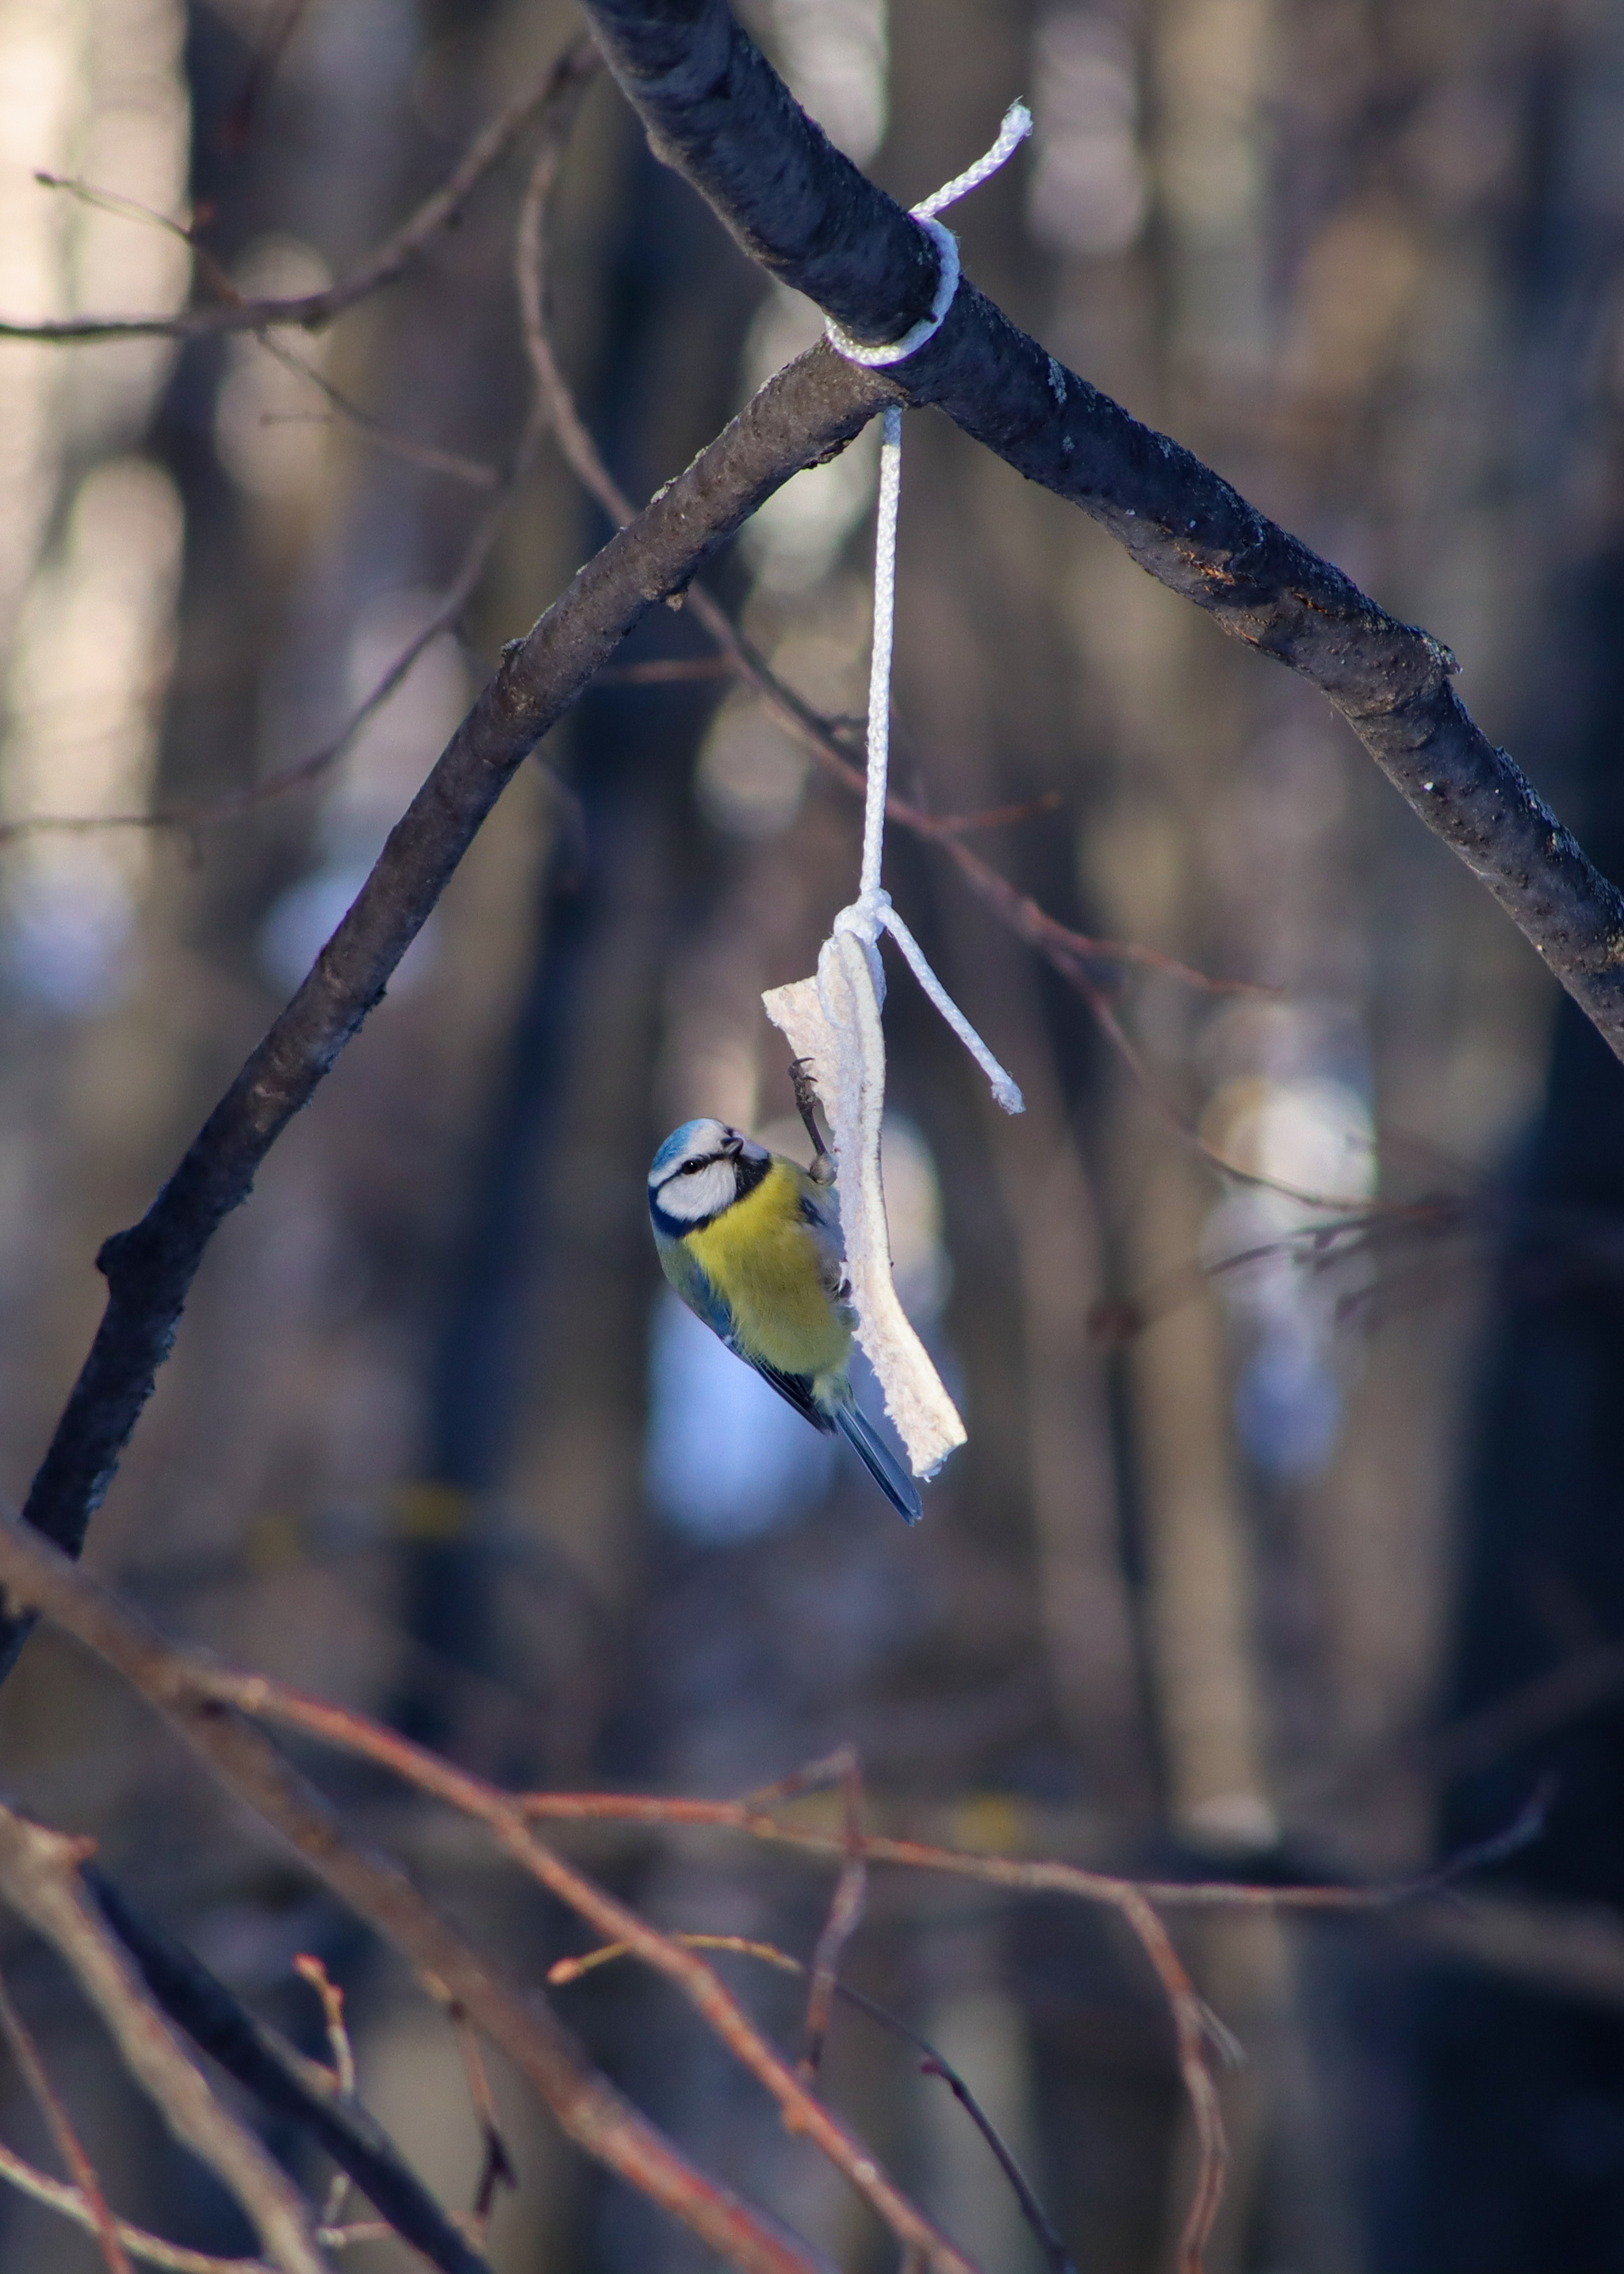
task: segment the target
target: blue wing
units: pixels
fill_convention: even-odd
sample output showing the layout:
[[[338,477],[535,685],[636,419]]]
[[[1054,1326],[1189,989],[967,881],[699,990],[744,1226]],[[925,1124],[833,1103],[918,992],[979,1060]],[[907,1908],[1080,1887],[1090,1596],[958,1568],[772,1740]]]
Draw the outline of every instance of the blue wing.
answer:
[[[756,1358],[740,1346],[730,1306],[711,1279],[680,1242],[657,1238],[662,1267],[671,1286],[691,1310],[720,1337],[726,1346],[765,1381],[808,1422],[823,1433],[832,1433],[835,1422],[815,1404],[810,1378],[784,1373]]]

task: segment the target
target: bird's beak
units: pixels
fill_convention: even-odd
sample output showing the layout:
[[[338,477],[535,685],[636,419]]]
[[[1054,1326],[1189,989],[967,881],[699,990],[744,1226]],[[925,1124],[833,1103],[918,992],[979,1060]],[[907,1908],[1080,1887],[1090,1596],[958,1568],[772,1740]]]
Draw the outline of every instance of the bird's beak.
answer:
[[[736,1134],[724,1141],[721,1149],[725,1156],[736,1159],[742,1152],[744,1141],[741,1136]]]

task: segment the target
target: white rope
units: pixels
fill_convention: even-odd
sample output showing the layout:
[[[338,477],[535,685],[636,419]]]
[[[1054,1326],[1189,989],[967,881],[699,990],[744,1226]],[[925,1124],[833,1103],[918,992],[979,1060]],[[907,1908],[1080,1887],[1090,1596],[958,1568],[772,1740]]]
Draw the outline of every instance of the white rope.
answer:
[[[896,549],[901,471],[901,410],[890,407],[884,412],[877,512],[872,636],[867,722],[866,772],[864,844],[858,899],[836,915],[831,931],[855,933],[867,950],[878,998],[883,1002],[884,979],[875,948],[880,930],[890,930],[926,994],[986,1073],[997,1103],[1010,1115],[1023,1111],[1022,1093],[940,983],[881,885],[889,751],[890,691],[894,638]]]
[[[910,210],[915,220],[931,219],[955,203],[995,173],[1032,131],[1032,117],[1025,103],[1016,101],[1007,109],[997,139],[978,160]]]
[[[866,782],[864,846],[858,898],[866,904],[880,894],[889,756],[890,687],[895,628],[895,600],[902,451],[901,409],[893,406],[883,412],[877,506],[871,665],[866,726]]]
[[[867,721],[866,786],[863,858],[857,901],[837,915],[832,930],[854,932],[868,951],[878,998],[883,1001],[883,977],[874,949],[880,930],[890,930],[927,995],[986,1073],[997,1103],[1011,1115],[1024,1110],[1020,1090],[947,993],[880,885],[888,773],[891,671],[894,643],[896,552],[901,473],[901,410],[894,406],[884,411],[876,523],[872,635]],[[982,157],[911,210],[913,217],[946,244],[941,276],[925,336],[939,326],[957,287],[957,244],[933,217],[993,174],[1032,130],[1031,112],[1019,102],[1007,110],[998,138]],[[887,349],[855,348],[831,322],[827,334],[839,352],[865,365],[895,361],[918,343],[918,324]]]
[[[826,334],[832,346],[846,359],[869,368],[886,367],[912,354],[938,331],[956,296],[960,277],[960,259],[956,237],[934,217],[996,172],[1032,131],[1032,116],[1024,102],[1016,102],[1006,111],[997,139],[978,161],[910,210],[910,217],[933,238],[938,252],[938,278],[931,310],[895,341],[873,347],[853,340],[832,318],[826,320]]]
[[[901,411],[892,407],[884,412],[877,516],[864,840],[858,897],[835,917],[813,977],[768,991],[763,1004],[818,1085],[832,1132],[847,1272],[858,1340],[869,1358],[917,1476],[928,1477],[965,1437],[963,1423],[895,1295],[880,1163],[887,1065],[880,1013],[885,979],[877,945],[880,932],[889,930],[925,992],[987,1075],[996,1103],[1011,1115],[1024,1111],[1021,1092],[937,979],[882,885],[901,463]],[[956,243],[933,215],[989,177],[1031,129],[1030,114],[1016,103],[986,155],[913,210],[917,222],[938,238],[942,264],[932,314],[888,347],[872,350],[849,342],[832,322],[827,334],[838,352],[867,365],[897,361],[934,332],[949,307],[959,280]]]
[[[887,900],[885,925],[900,947],[925,992],[986,1073],[996,1102],[1008,1115],[1018,1115],[1023,1111],[1023,1099],[1019,1088],[1001,1066],[936,976],[907,925]]]

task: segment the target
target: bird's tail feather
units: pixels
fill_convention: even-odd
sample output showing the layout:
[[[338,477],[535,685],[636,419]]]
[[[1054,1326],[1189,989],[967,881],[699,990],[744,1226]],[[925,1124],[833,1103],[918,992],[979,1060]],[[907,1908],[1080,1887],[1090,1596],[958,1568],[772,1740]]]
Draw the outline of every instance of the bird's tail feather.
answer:
[[[872,1475],[906,1523],[916,1524],[923,1515],[922,1503],[918,1488],[872,1424],[853,1402],[844,1402],[835,1409],[834,1418],[837,1427],[858,1455]]]

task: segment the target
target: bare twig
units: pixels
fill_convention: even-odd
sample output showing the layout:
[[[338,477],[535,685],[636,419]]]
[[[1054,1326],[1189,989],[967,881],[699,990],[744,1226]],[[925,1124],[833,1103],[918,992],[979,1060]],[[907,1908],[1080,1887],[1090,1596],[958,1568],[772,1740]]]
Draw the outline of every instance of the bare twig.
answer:
[[[1263,1261],[1286,1261],[1310,1271],[1329,1269],[1397,1236],[1444,1235],[1459,1230],[1471,1214],[1467,1203],[1454,1196],[1443,1195],[1415,1202],[1369,1201],[1350,1216],[1310,1224],[1280,1237],[1208,1261],[1195,1257],[1128,1297],[1102,1301],[1090,1313],[1090,1334],[1099,1344],[1123,1344],[1191,1299],[1200,1289]],[[1258,1178],[1228,1163],[1190,1130],[1189,1133],[1213,1164],[1236,1178],[1311,1208],[1336,1206],[1333,1197],[1309,1195],[1270,1179]]]
[[[341,2097],[353,2099],[357,2090],[357,2072],[344,2012],[344,1992],[332,1981],[319,1956],[298,1953],[292,1961],[294,1970],[315,1991],[321,2005],[336,2088]]]
[[[147,1989],[173,2022],[268,2109],[297,2125],[361,2189],[393,2232],[442,2274],[489,2274],[485,2263],[414,2172],[375,2118],[340,2085],[339,2075],[301,2054],[273,2029],[249,2012],[189,1949],[147,1919],[95,1866],[86,1866],[84,1879],[105,1919],[134,1960]],[[342,2194],[336,2182],[325,2209],[325,2224],[332,2225]]]
[[[488,492],[498,487],[502,478],[495,468],[481,461],[402,435],[341,390],[304,358],[264,331],[254,335],[264,350],[288,372],[314,387],[337,415],[351,425],[374,448],[407,463],[456,480],[471,488]]]
[[[335,2084],[340,2099],[352,2101],[356,2098],[357,2081],[352,2047],[344,2014],[344,1993],[332,1981],[319,1956],[298,1953],[293,1959],[294,1970],[315,1991],[321,2005]],[[321,2216],[323,2228],[336,2226],[351,2187],[351,2174],[341,2166],[333,2175]]]
[[[276,2274],[264,2260],[220,2256],[176,2244],[120,2218],[112,2222],[119,2243],[130,2257],[173,2274]],[[94,2211],[79,2189],[49,2177],[0,2144],[0,2178],[48,2209],[56,2210],[86,2229],[94,2232]],[[338,2227],[324,2225],[316,2230],[317,2243],[329,2251],[389,2239],[396,2231],[382,2221],[358,2221]]]
[[[0,1981],[0,2025],[31,2095],[44,2119],[82,2201],[89,2211],[101,2252],[110,2274],[130,2274],[129,2262],[92,2163],[80,2142],[62,2101],[52,2086],[37,2050],[4,1983]]]
[[[168,2270],[168,2274],[273,2274],[262,2259],[223,2258],[176,2245],[118,2218],[111,2222],[119,2245],[129,2256]],[[59,2212],[93,2233],[98,2231],[97,2211],[80,2189],[49,2177],[0,2144],[0,2178],[35,2201]],[[333,2238],[324,2235],[318,2239],[329,2243]]]
[[[237,1673],[171,1648],[24,1526],[0,1524],[0,1584],[100,1652],[176,1721],[221,1773],[284,1831],[344,1896],[396,1941],[486,2031],[540,2079],[533,2044],[517,2052],[504,2007],[488,1995],[489,1967],[472,1977],[455,1938],[392,1877],[345,1847],[306,1790],[233,1713],[276,1723],[374,1761],[490,1828],[506,1852],[599,1931],[676,1981],[721,2039],[778,2100],[787,2118],[843,2171],[902,2240],[917,2240],[936,2267],[957,2269],[963,2263],[773,2052],[706,1966],[607,1894],[528,1830],[535,1818],[716,1826],[811,1852],[938,1871],[1030,1893],[1060,1893],[1114,1908],[1137,1937],[1169,2005],[1181,2071],[1194,2113],[1201,2163],[1183,2239],[1182,2274],[1196,2274],[1221,2188],[1225,2150],[1217,2097],[1206,2059],[1207,2017],[1157,1913],[1161,1907],[1375,1912],[1438,1895],[1466,1871],[1501,1856],[1537,1835],[1546,1796],[1540,1794],[1508,1831],[1423,1879],[1381,1887],[1245,1886],[1228,1882],[1141,1882],[1063,1864],[951,1849],[843,1828],[835,1834],[783,1823],[752,1799],[732,1803],[611,1795],[507,1794],[365,1717],[261,1675]],[[839,1770],[839,1755],[774,1787],[774,1797],[796,1796]]]
[[[827,2034],[841,1958],[861,1918],[866,1889],[866,1864],[862,1850],[862,1781],[856,1749],[847,1746],[841,1771],[843,1856],[827,1920],[813,1954],[804,2026],[804,2049],[798,2073],[810,2083],[818,2073]]]
[[[1207,2013],[1174,1947],[1164,1924],[1143,1891],[1130,1887],[1118,1906],[1124,1919],[1132,1927],[1159,1982],[1173,2020],[1178,2066],[1193,2119],[1197,2153],[1197,2176],[1181,2234],[1178,2260],[1179,2274],[1203,2274],[1205,2248],[1221,2203],[1229,2154],[1217,2090],[1207,2059]]]
[[[511,148],[566,73],[587,77],[598,67],[599,56],[591,40],[583,38],[476,134],[449,175],[381,245],[345,278],[322,290],[304,295],[195,305],[171,315],[73,318],[38,322],[0,320],[0,336],[60,343],[132,336],[175,336],[293,326],[314,331],[404,273],[434,238],[454,224],[476,186]]]
[[[508,471],[470,538],[460,566],[431,615],[402,649],[334,738],[305,758],[242,789],[211,798],[128,813],[86,817],[41,815],[0,823],[0,846],[41,834],[88,835],[127,829],[194,831],[238,818],[321,778],[347,753],[369,719],[401,686],[425,650],[460,620],[479,585],[546,430],[551,407],[538,397],[533,403]],[[548,186],[555,180],[558,163],[595,64],[596,50],[585,41],[568,51],[554,68],[540,97],[530,101],[529,111],[537,114]],[[319,386],[327,384],[306,365],[268,339],[266,348]],[[478,468],[482,481],[490,470]],[[472,462],[458,461],[466,471]]]
[[[147,1996],[79,1882],[79,1868],[87,1855],[86,1843],[59,1835],[0,1806],[0,1887],[8,1901],[56,1949],[105,2022],[131,2073],[148,2094],[170,2131],[214,2170],[249,2217],[271,2262],[287,2274],[321,2274],[305,2204],[260,2143],[219,2103]]]
[[[484,491],[497,486],[497,471],[484,463],[400,435],[334,385],[324,374],[261,328],[253,333],[261,346],[289,373],[311,385],[341,417],[355,426],[375,448],[427,471],[441,473]],[[197,240],[196,230],[143,203],[100,188],[79,178],[38,171],[34,178],[42,186],[62,191],[85,205],[156,229],[185,244],[198,267],[225,304],[246,308],[252,304]]]
[[[946,1873],[1025,1893],[1054,1893],[1116,1906],[1126,1890],[1162,1909],[1381,1912],[1424,1901],[1448,1890],[1465,1873],[1513,1852],[1538,1836],[1550,1795],[1542,1788],[1504,1834],[1447,1860],[1439,1870],[1410,1879],[1379,1885],[1262,1885],[1230,1880],[1137,1880],[1056,1860],[1021,1858],[872,1834],[863,1834],[860,1849],[869,1862]],[[766,1843],[835,1857],[846,1852],[843,1835],[768,1815],[752,1796],[741,1803],[635,1795],[548,1792],[520,1795],[517,1803],[527,1817],[560,1821],[645,1823],[736,1830]],[[344,1726],[355,1718],[321,1701],[298,1698],[257,1675],[235,1680],[257,1685],[258,1710],[348,1748],[359,1734]],[[364,1751],[407,1775],[413,1773],[404,1761],[396,1762],[369,1729]]]
[[[946,2083],[983,2136],[1014,2190],[1022,2210],[1055,2274],[1076,2274],[1069,2254],[1012,2153],[961,2075],[933,2044],[887,2008],[844,1982],[833,1983],[834,1996],[861,2013],[923,2056],[922,2073],[936,2075]],[[697,1933],[672,1937],[684,1946],[752,1957],[804,1979],[809,1970],[798,1961],[774,1946],[742,1937]],[[548,1970],[549,1984],[565,1985],[605,1964],[629,1954],[625,1944],[609,1944],[582,1955],[559,1960]]]
[[[501,2132],[497,2110],[475,2028],[464,2009],[454,2003],[448,2007],[448,2018],[453,2029],[483,2144],[483,2160],[472,2214],[476,2228],[482,2234],[500,2185],[516,2189],[518,2178]]]
[[[228,149],[239,152],[248,145],[261,93],[275,75],[308,7],[309,0],[275,0],[259,35],[240,93],[223,124],[223,141]]]
[[[395,1946],[445,1999],[457,2003],[530,2080],[575,2142],[676,2218],[740,2274],[825,2274],[821,2264],[800,2244],[688,2161],[597,2074],[541,1997],[465,1940],[433,1909],[393,1862],[348,1841],[334,1812],[255,1728],[198,1685],[199,1664],[171,1648],[105,1590],[20,1523],[0,1522],[0,1581],[10,1596],[43,1612],[114,1666],[160,1710],[223,1781],[274,1826],[338,1896]]]

